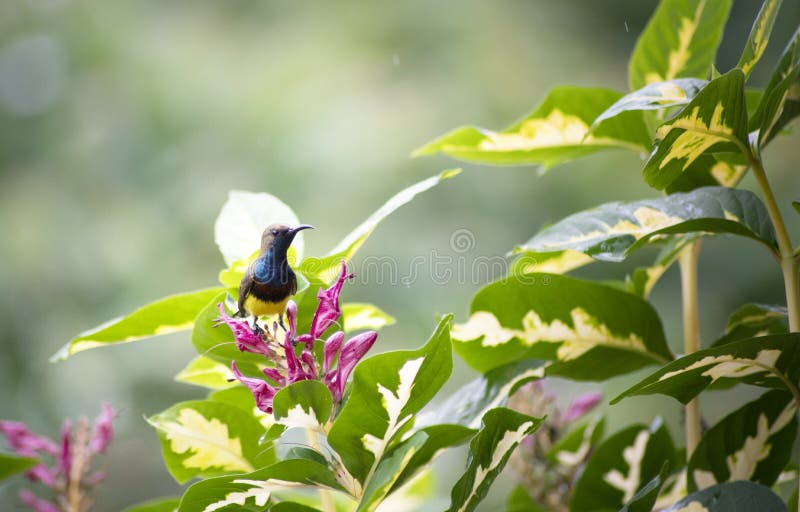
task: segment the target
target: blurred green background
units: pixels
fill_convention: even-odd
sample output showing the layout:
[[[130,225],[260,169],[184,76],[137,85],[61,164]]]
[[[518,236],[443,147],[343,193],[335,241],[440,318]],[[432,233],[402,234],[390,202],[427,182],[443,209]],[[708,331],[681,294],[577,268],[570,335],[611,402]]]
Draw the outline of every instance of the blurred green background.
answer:
[[[96,510],[117,510],[142,499],[180,492],[162,465],[157,438],[142,418],[181,400],[202,397],[203,390],[171,381],[194,353],[187,333],[83,353],[65,362],[50,365],[47,358],[74,334],[164,295],[214,285],[223,262],[213,242],[213,222],[230,189],[267,191],[283,199],[317,229],[306,236],[307,255],[321,255],[400,188],[457,164],[443,157],[410,160],[410,151],[455,126],[470,123],[500,129],[530,111],[553,85],[568,83],[626,89],[628,56],[656,1],[601,1],[323,2],[13,0],[0,3],[0,277],[3,287],[0,315],[0,418],[24,420],[39,432],[55,435],[62,416],[96,415],[102,399],[122,410]],[[501,255],[548,223],[575,211],[609,201],[658,195],[641,182],[641,156],[609,151],[541,174],[536,169],[464,166],[466,173],[428,192],[381,224],[354,262],[370,257],[395,257],[401,277],[416,257],[442,256],[470,262],[479,257]],[[743,239],[707,240],[700,263],[702,335],[709,342],[721,331],[729,311],[745,301],[784,302],[779,268],[763,249]],[[395,284],[364,279],[345,290],[345,300],[370,300],[397,317],[399,323],[383,331],[374,350],[420,346],[434,326],[436,315],[452,311],[463,321],[472,295],[485,281],[432,279],[427,265],[411,283]],[[775,140],[764,159],[796,241],[800,241],[800,223],[787,203],[797,196],[797,134]],[[760,2],[736,0],[717,64],[724,71],[735,64]],[[663,414],[676,426],[681,418],[674,401],[649,397],[614,406],[613,427]],[[800,18],[800,3],[788,0],[783,7],[766,54],[753,76],[762,85]],[[653,292],[673,348],[681,347],[677,275],[673,269]],[[580,273],[597,278],[620,277],[655,254],[653,250],[623,265],[597,264]],[[748,391],[742,387],[703,400],[711,415],[743,400]],[[0,510],[15,510],[17,482],[0,486]],[[468,229],[476,243],[465,253],[451,248],[451,234]],[[459,361],[445,393],[474,375]],[[436,467],[456,471],[464,462],[458,453]],[[564,399],[592,386],[562,383]],[[614,395],[636,376],[611,381],[605,388]],[[442,489],[456,477],[441,471]]]

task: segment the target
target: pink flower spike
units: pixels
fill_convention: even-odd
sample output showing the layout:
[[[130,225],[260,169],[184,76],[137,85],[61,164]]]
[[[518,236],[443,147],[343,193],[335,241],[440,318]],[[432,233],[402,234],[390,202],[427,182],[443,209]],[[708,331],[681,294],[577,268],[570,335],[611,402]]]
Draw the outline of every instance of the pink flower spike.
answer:
[[[94,425],[94,431],[90,443],[90,449],[95,453],[104,454],[113,437],[113,420],[115,415],[115,411],[109,403],[103,402],[101,412],[96,419]]]
[[[231,364],[233,375],[248,388],[252,393],[258,408],[262,411],[268,413],[272,413],[272,401],[276,393],[276,389],[263,380],[244,376],[239,371],[234,360]]]
[[[59,448],[53,441],[45,437],[32,433],[24,423],[12,421],[0,421],[0,434],[3,434],[6,438],[8,446],[17,454],[21,456],[36,457],[41,453],[45,453],[55,456],[59,454]]]
[[[328,327],[338,320],[341,315],[341,310],[339,304],[339,296],[343,285],[346,280],[354,277],[354,274],[347,274],[347,269],[345,259],[341,263],[342,269],[340,275],[336,282],[329,288],[324,290],[320,289],[317,295],[319,303],[311,324],[310,335],[313,339],[318,339]]]
[[[265,376],[275,382],[279,386],[286,386],[286,379],[280,372],[277,368],[269,368],[265,368],[262,370]]]
[[[33,482],[40,482],[51,489],[56,487],[57,483],[56,473],[58,472],[58,468],[51,469],[43,464],[37,464],[25,472],[26,477]]]
[[[335,402],[340,402],[343,396],[345,386],[350,374],[356,365],[360,360],[368,351],[377,339],[377,331],[367,331],[356,336],[344,343],[340,353],[333,384],[333,390],[329,384]]]
[[[601,393],[597,392],[589,392],[576,397],[569,405],[563,417],[564,422],[571,422],[583,416],[596,407],[603,397]]]
[[[52,503],[41,499],[36,496],[30,491],[26,489],[22,489],[19,493],[19,498],[22,503],[30,508],[35,512],[61,512],[61,509]]]
[[[332,366],[335,358],[341,348],[344,337],[344,332],[338,331],[331,335],[325,342],[323,352],[323,362],[322,371],[323,375],[328,373]]]
[[[269,358],[273,357],[275,353],[264,341],[261,335],[254,332],[251,326],[244,320],[238,320],[226,315],[223,303],[218,303],[218,309],[220,313],[220,317],[216,321],[215,326],[224,323],[228,325],[234,336],[237,348],[242,352],[247,352],[261,354]]]
[[[58,469],[63,474],[69,476],[72,462],[71,443],[71,431],[72,425],[71,420],[65,419],[62,424],[61,433],[61,449],[58,458]]]

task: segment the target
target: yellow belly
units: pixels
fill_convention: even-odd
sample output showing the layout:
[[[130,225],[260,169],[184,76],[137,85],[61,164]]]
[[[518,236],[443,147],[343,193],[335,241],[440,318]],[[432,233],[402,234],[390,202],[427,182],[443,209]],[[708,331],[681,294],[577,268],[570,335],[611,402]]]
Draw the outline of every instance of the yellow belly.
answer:
[[[252,295],[250,295],[245,299],[244,306],[246,311],[250,314],[256,316],[276,315],[285,311],[289,298],[288,296],[280,302],[267,302],[259,299]]]

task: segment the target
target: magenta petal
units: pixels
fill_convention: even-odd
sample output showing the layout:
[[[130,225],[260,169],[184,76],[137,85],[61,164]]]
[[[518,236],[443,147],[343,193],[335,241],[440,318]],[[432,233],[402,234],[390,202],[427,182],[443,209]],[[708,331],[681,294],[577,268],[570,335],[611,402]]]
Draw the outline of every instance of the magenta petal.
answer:
[[[50,488],[54,488],[57,483],[56,474],[59,470],[49,468],[43,464],[37,464],[25,472],[26,477],[33,482],[40,482]]]
[[[65,419],[62,424],[61,433],[61,449],[58,458],[58,468],[61,473],[68,476],[69,475],[72,462],[71,443],[71,431],[72,425],[71,420]]]
[[[354,277],[354,274],[347,274],[346,262],[343,259],[341,263],[342,269],[340,275],[336,282],[329,288],[324,290],[320,289],[317,295],[319,302],[318,306],[311,324],[310,333],[313,339],[318,339],[328,327],[338,320],[341,315],[341,310],[339,306],[339,296],[343,285],[346,280]]]
[[[341,348],[344,337],[344,332],[340,331],[337,331],[328,338],[325,342],[323,352],[323,360],[322,373],[327,374],[332,366],[335,358]]]
[[[286,379],[280,372],[277,368],[271,368],[266,368],[262,370],[265,376],[273,381],[280,386],[286,386]]]
[[[307,379],[316,380],[318,377],[316,365],[316,361],[315,357],[312,352],[308,350],[304,350],[301,355],[301,361],[306,365],[305,373]]]
[[[293,343],[291,341],[287,340],[284,345],[287,368],[287,382],[290,383],[296,382],[300,380],[305,380],[305,373],[302,368],[302,364],[296,355]]]
[[[571,422],[590,412],[602,399],[602,394],[598,392],[589,392],[575,398],[568,407],[562,419],[566,422]]]
[[[296,335],[297,315],[298,308],[296,302],[289,300],[286,307],[286,313],[287,321],[289,325],[289,329],[286,333],[286,340],[294,340]]]
[[[45,437],[37,435],[29,431],[27,427],[24,423],[12,421],[0,421],[0,434],[3,434],[6,438],[8,446],[17,454],[21,456],[36,457],[43,452],[55,456],[59,455],[59,448],[53,441]]]
[[[368,351],[377,339],[377,331],[367,331],[356,336],[344,343],[340,353],[336,371],[335,382],[335,391],[332,389],[335,401],[341,401],[346,383],[353,369],[360,360]]]
[[[95,453],[104,454],[113,437],[113,420],[115,415],[115,411],[109,403],[103,401],[102,406],[102,411],[95,420],[93,435],[90,442],[90,449]]]
[[[234,360],[231,364],[233,375],[248,388],[254,397],[257,407],[262,411],[268,413],[272,413],[272,401],[276,393],[276,389],[263,380],[244,376],[239,371]]]
[[[30,508],[35,512],[61,512],[61,509],[52,503],[41,499],[36,496],[30,491],[26,489],[22,489],[19,493],[19,498],[22,503]]]
[[[270,358],[274,355],[274,351],[265,343],[261,335],[254,332],[252,328],[246,320],[238,320],[231,317],[226,314],[222,303],[218,303],[218,308],[220,315],[217,321],[217,326],[221,323],[226,323],[233,333],[237,348],[242,352],[258,353]]]

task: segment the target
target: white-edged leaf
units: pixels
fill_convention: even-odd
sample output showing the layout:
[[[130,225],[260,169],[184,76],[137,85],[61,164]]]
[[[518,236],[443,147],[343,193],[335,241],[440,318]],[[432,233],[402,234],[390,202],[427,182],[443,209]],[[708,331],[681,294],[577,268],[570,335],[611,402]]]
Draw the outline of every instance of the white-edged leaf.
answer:
[[[690,494],[662,512],[789,512],[783,501],[767,487],[749,481],[738,481],[719,484],[691,494]]]
[[[330,418],[333,402],[331,394],[327,387],[322,382],[313,380],[303,380],[282,388],[275,396],[273,402],[273,415],[276,422],[288,428],[302,428],[325,433],[325,426]]]

